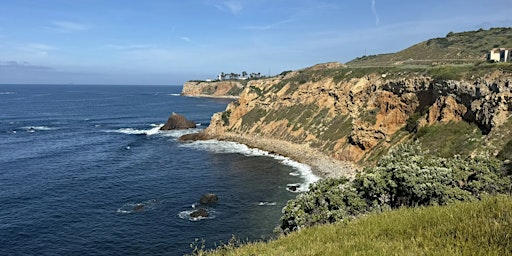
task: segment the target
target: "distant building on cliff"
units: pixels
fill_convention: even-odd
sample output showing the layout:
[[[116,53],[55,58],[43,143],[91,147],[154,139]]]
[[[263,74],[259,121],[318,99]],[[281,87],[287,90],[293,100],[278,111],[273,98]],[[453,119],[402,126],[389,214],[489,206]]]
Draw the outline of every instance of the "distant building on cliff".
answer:
[[[494,48],[489,52],[488,56],[488,60],[490,61],[499,62],[511,62],[512,60],[512,48]]]

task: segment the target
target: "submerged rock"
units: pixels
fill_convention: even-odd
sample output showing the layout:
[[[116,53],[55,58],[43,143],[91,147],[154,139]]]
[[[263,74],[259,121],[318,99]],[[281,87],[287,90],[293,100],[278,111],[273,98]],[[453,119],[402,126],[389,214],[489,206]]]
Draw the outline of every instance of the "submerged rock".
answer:
[[[212,193],[208,193],[203,195],[200,200],[200,204],[204,204],[202,205],[216,203],[218,201],[218,197],[217,195]]]
[[[145,207],[145,205],[141,203],[137,204],[133,207],[134,212],[135,211],[143,211]]]
[[[201,208],[189,214],[189,216],[193,218],[197,218],[201,217],[205,218],[209,216],[209,214],[207,210],[203,208]]]
[[[188,120],[183,116],[173,112],[166,123],[161,129],[162,130],[168,130],[183,129],[196,128],[196,123],[192,121]]]

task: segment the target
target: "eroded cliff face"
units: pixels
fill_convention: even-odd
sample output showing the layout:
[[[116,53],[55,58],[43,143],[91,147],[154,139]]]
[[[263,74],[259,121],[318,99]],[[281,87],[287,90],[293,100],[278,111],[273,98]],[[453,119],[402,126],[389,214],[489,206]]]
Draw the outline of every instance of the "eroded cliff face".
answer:
[[[182,95],[186,96],[209,97],[238,97],[245,87],[242,81],[234,80],[228,80],[224,81],[215,81],[211,82],[201,81],[190,81],[185,83],[182,90]]]
[[[291,72],[278,78],[262,79],[248,82],[238,101],[229,104],[225,112],[215,114],[206,132],[213,136],[220,136],[227,133],[287,141],[299,144],[305,144],[336,159],[354,162],[361,162],[376,154],[377,149],[382,150],[404,141],[413,139],[412,133],[425,126],[454,122],[465,122],[474,123],[481,134],[484,134],[481,144],[490,139],[492,134],[499,133],[492,138],[510,136],[510,123],[512,107],[512,75],[499,71],[471,81],[436,80],[424,75],[407,76],[390,78],[383,74],[368,74],[360,78],[336,79],[332,76],[304,76],[305,70]],[[499,151],[500,143],[502,147],[510,138],[505,137],[501,141],[494,139],[492,143],[496,144],[495,155]],[[507,128],[499,130],[506,123]]]

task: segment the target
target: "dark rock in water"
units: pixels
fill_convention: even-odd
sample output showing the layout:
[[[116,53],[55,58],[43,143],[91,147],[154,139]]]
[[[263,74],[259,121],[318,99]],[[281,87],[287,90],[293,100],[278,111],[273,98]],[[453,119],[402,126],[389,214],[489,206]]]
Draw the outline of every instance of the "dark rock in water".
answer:
[[[161,129],[162,130],[170,130],[181,129],[196,128],[196,123],[192,121],[188,120],[183,116],[175,113],[173,112],[166,123]]]
[[[194,133],[182,135],[179,139],[181,141],[194,141],[203,140],[207,140],[211,139],[211,136],[203,132],[198,132],[200,133]]]
[[[145,206],[144,204],[136,204],[133,208],[134,211],[140,211],[144,210]]]
[[[297,190],[299,187],[299,185],[297,184],[288,184],[287,186],[288,190],[293,192],[297,191]]]
[[[195,218],[202,217],[204,218],[209,216],[209,214],[207,210],[202,208],[199,209],[189,214],[190,217]]]
[[[208,193],[203,195],[200,200],[200,204],[209,204],[216,203],[218,201],[218,197],[217,195],[212,193]]]

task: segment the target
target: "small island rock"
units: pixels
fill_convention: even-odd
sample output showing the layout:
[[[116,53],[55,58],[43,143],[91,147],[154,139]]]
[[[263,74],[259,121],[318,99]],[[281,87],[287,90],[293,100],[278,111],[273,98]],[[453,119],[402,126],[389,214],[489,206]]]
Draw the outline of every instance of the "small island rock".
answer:
[[[172,130],[181,129],[196,128],[196,123],[192,121],[188,120],[183,116],[173,112],[166,123],[161,129],[162,130]]]
[[[202,205],[216,203],[218,200],[218,196],[215,194],[211,193],[207,193],[202,196],[200,200],[200,204],[204,204]]]
[[[205,218],[209,216],[209,214],[207,210],[202,208],[199,209],[189,214],[190,217],[193,218],[197,218],[201,217]]]

